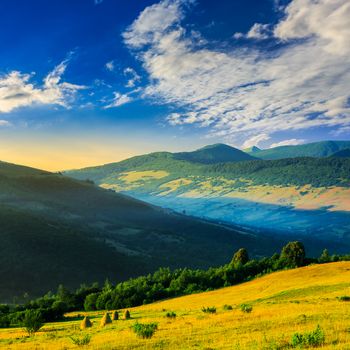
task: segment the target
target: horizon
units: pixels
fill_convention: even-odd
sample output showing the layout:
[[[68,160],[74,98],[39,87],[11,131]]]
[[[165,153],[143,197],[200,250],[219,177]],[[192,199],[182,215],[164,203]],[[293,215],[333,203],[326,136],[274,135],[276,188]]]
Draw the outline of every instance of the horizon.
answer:
[[[45,1],[35,0],[29,4],[22,0],[0,3],[0,17],[4,30],[0,35],[3,50],[0,59],[0,160],[53,171],[77,168],[120,161],[134,156],[166,149],[171,152],[191,151],[209,144],[224,143],[240,149],[256,146],[263,149],[331,140],[350,140],[350,73],[348,60],[349,50],[348,8],[345,1],[339,0],[339,11],[327,2],[316,3],[298,0],[280,0],[235,2],[222,0],[214,4],[208,0],[144,0],[132,5],[110,0]]]
[[[222,145],[231,147],[239,150],[243,152],[246,152],[254,147],[261,151],[272,149],[274,148],[300,146],[314,143],[327,142],[347,142],[347,140],[324,140],[310,143],[306,143],[295,145],[283,145],[274,147],[266,148],[261,148],[254,145],[248,148],[244,149],[238,148],[228,144],[224,143],[218,143],[203,145],[197,148],[188,150],[179,150],[171,151],[163,149],[154,151],[137,154],[133,154],[124,158],[122,158],[103,163],[99,163],[93,164],[90,163],[86,165],[81,167],[65,168],[58,168],[54,167],[50,169],[51,168],[46,168],[34,166],[33,165],[14,161],[9,161],[4,159],[0,159],[0,162],[10,163],[16,165],[25,166],[42,170],[52,172],[62,172],[100,166],[116,163],[135,157],[155,153],[164,152],[175,153],[188,152],[192,152],[196,151],[212,146],[218,146]]]

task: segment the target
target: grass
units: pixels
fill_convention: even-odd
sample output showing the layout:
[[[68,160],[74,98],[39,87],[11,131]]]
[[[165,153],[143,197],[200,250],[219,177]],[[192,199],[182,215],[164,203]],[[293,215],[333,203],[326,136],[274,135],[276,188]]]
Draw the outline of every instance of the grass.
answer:
[[[338,262],[273,273],[243,284],[218,290],[163,301],[130,309],[132,320],[119,319],[104,329],[98,326],[105,311],[81,313],[89,316],[93,322],[93,327],[83,331],[79,331],[79,320],[47,324],[34,336],[28,338],[22,329],[0,329],[0,349],[51,350],[76,349],[77,345],[73,344],[71,338],[82,338],[86,335],[91,336],[91,342],[83,347],[90,350],[134,349],[166,349],[175,350],[194,349],[281,350],[285,349],[320,348],[324,350],[343,349],[350,349],[350,303],[339,302],[339,297],[350,295],[350,262]],[[157,324],[157,329],[149,340],[136,335],[132,327],[136,324]],[[204,304],[217,308],[214,314],[201,312]],[[252,305],[254,312],[246,313],[240,310],[240,304]],[[176,313],[176,319],[164,318],[166,310]],[[283,297],[272,298],[283,293]],[[74,317],[77,313],[73,313],[68,316]],[[230,305],[232,309],[224,307]]]

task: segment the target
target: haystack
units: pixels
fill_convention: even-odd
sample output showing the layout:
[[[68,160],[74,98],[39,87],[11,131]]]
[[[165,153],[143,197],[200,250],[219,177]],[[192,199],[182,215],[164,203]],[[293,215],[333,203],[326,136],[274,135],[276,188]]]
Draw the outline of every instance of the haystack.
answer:
[[[129,310],[126,310],[124,314],[124,319],[126,320],[131,318]]]
[[[112,316],[112,320],[114,321],[119,319],[119,316],[118,311],[113,311]]]
[[[107,324],[111,324],[112,322],[112,321],[108,312],[106,312],[102,318],[100,324],[101,327],[103,327],[107,325]]]
[[[80,325],[81,330],[82,329],[85,329],[91,327],[92,327],[92,323],[88,316],[86,316],[82,321]]]

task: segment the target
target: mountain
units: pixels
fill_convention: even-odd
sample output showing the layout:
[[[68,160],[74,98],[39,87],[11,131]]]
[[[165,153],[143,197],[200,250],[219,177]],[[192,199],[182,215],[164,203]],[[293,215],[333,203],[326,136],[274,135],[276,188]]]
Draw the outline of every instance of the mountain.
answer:
[[[280,240],[267,237],[258,237],[251,231],[235,228],[190,217],[157,207],[118,193],[95,186],[91,181],[81,181],[58,174],[12,164],[0,162],[0,278],[2,282],[0,289],[0,302],[13,295],[19,296],[26,292],[33,296],[55,289],[60,282],[70,287],[76,287],[82,282],[104,281],[108,277],[111,281],[121,280],[152,271],[161,266],[178,267],[205,267],[221,264],[231,257],[233,251],[242,246],[249,248],[253,255],[259,256],[271,253],[281,245]]]
[[[251,160],[257,159],[256,158],[240,150],[230,146],[223,144],[212,144],[214,145],[209,145],[195,151],[191,152],[174,153],[175,159],[184,160],[194,162],[206,164],[211,164],[227,162],[235,162]]]
[[[256,146],[254,146],[247,148],[243,149],[243,152],[249,153],[253,154],[258,152],[262,150]]]
[[[290,158],[303,157],[326,157],[330,156],[339,151],[350,148],[350,141],[321,141],[323,142],[318,142],[299,145],[283,146],[268,149],[258,150],[246,150],[247,153],[261,159],[267,159],[271,160],[276,159]]]
[[[348,148],[337,152],[332,155],[331,156],[331,157],[344,158],[350,158],[350,148]]]
[[[99,186],[128,194],[151,203],[180,212],[185,211],[191,215],[249,227],[255,230],[273,230],[276,236],[303,237],[303,239],[320,239],[337,244],[337,249],[343,249],[344,240],[350,239],[350,204],[348,199],[350,195],[350,158],[313,158],[307,157],[276,160],[252,160],[211,164],[205,164],[176,158],[176,154],[161,152],[127,159],[121,162],[66,172],[67,175],[83,180],[88,179],[95,181]]]

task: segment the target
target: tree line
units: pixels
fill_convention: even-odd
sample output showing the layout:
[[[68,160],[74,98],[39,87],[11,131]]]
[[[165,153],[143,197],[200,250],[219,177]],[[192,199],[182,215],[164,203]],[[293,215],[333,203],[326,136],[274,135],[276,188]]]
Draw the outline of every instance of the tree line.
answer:
[[[183,268],[172,271],[168,268],[160,268],[152,274],[131,279],[114,285],[107,280],[101,288],[96,282],[91,285],[81,285],[76,291],[71,291],[60,284],[56,293],[50,292],[41,297],[19,305],[0,305],[0,327],[5,328],[13,326],[22,326],[28,316],[28,310],[35,310],[36,315],[44,322],[63,320],[65,312],[74,311],[113,310],[132,307],[178,296],[200,292],[208,291],[241,283],[274,271],[298,267],[316,263],[323,263],[344,260],[350,260],[350,256],[330,255],[326,249],[319,258],[306,258],[305,250],[302,243],[297,241],[288,243],[282,250],[280,254],[275,254],[268,258],[250,259],[247,250],[243,248],[239,249],[233,256],[232,260],[226,265],[205,270]]]

